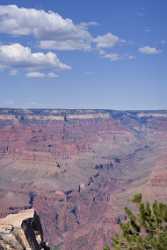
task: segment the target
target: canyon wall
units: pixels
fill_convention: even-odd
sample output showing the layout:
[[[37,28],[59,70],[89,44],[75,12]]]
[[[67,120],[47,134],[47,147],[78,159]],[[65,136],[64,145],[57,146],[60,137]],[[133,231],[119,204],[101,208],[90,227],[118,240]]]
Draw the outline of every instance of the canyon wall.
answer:
[[[78,250],[101,249],[106,241],[111,245],[112,232],[117,231],[119,222],[123,216],[123,208],[131,195],[137,191],[143,191],[146,199],[153,199],[157,197],[166,201],[167,195],[164,187],[167,183],[167,156],[167,111],[134,111],[88,110],[39,110],[30,110],[0,109],[0,205],[0,216],[3,217],[10,213],[15,213],[22,209],[35,208],[41,217],[45,238],[48,242],[62,250]]]

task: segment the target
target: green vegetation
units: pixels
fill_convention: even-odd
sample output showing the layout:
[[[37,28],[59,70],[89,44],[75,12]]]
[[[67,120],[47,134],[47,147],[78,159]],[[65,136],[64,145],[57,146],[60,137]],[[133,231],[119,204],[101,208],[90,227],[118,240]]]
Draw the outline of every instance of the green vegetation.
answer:
[[[110,250],[110,249],[107,245],[106,247],[105,245],[104,250]]]
[[[116,235],[113,239],[113,249],[116,250],[167,250],[167,205],[156,201],[152,203],[147,202],[145,203],[143,202],[141,194],[137,194],[133,197],[132,202],[136,205],[132,212],[132,210],[128,208],[124,208],[127,215],[127,219],[120,224],[121,229],[120,233]],[[102,250],[110,250],[110,247],[106,247]]]

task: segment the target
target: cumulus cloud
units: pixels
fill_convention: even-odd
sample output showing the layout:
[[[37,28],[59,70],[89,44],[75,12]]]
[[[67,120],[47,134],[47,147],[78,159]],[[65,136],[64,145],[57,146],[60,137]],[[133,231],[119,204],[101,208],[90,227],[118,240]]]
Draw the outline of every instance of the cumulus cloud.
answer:
[[[23,69],[27,71],[32,69],[39,70],[47,71],[54,70],[54,71],[59,70],[68,70],[71,68],[70,66],[63,63],[62,63],[55,53],[51,52],[46,53],[38,52],[32,52],[31,48],[27,47],[25,47],[18,43],[14,43],[16,44],[4,45],[0,45],[0,65],[1,65],[5,68],[10,68],[8,69],[15,71],[13,70]]]
[[[146,47],[142,47],[138,49],[140,53],[146,54],[147,55],[151,55],[158,54],[162,51],[158,48],[148,46],[144,46]]]
[[[118,44],[122,44],[126,42],[110,32],[105,34],[94,37],[89,31],[89,27],[100,25],[96,22],[88,22],[74,23],[71,19],[62,17],[61,15],[55,12],[51,11],[40,10],[32,8],[19,7],[16,5],[0,5],[0,34],[6,34],[17,37],[21,37],[29,36],[34,38],[39,48],[47,50],[72,51],[77,50],[87,51],[96,50],[99,55],[112,61],[120,60],[120,56],[116,53],[107,52],[109,49],[114,47]],[[55,53],[50,51],[46,53],[33,51],[29,48],[17,43],[9,45],[4,45],[0,44],[0,70],[4,70],[4,68],[8,68],[11,75],[15,75],[21,68],[29,78],[53,78],[57,77],[56,70],[67,70],[71,68],[69,65],[62,63]],[[107,50],[102,55],[101,51],[103,50]]]
[[[23,36],[32,35],[36,38],[42,41],[40,46],[46,48],[51,48],[51,44],[56,49],[67,50],[67,47],[69,50],[78,49],[87,49],[91,47],[92,37],[90,33],[88,32],[87,28],[89,24],[76,24],[69,18],[65,19],[59,14],[52,11],[48,11],[34,9],[20,8],[15,5],[0,5],[0,23],[1,21],[0,29],[0,33],[4,33],[6,34]],[[51,43],[43,42],[46,40],[51,40]]]
[[[107,34],[99,36],[97,36],[94,40],[95,44],[96,42],[96,47],[99,48],[109,48],[113,47],[120,42],[120,38],[118,36],[114,35],[111,33],[107,33]]]

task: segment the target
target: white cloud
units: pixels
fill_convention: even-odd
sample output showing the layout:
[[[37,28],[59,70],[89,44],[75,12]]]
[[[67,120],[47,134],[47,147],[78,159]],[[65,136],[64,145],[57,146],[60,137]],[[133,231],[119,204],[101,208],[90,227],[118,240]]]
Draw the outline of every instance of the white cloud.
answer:
[[[97,26],[98,22],[83,22],[76,24],[71,19],[63,17],[57,13],[52,11],[38,10],[39,9],[19,7],[15,5],[0,5],[0,33],[16,36],[29,36],[33,37],[40,48],[48,50],[71,51],[77,50],[88,51],[94,48],[102,57],[110,59],[112,61],[116,61],[120,59],[120,56],[116,53],[105,52],[102,55],[100,50],[112,48],[118,44],[122,44],[126,42],[110,32],[103,35],[100,35],[94,38],[92,34],[88,31],[90,26]],[[0,69],[10,68],[10,70],[14,70],[22,68],[28,75],[31,72],[37,72],[51,78],[56,78],[55,70],[66,70],[72,67],[61,62],[55,53],[51,52],[46,53],[40,52],[32,52],[30,47],[25,47],[18,43],[15,44],[7,45],[0,45]],[[49,74],[48,72],[54,73],[55,75]]]
[[[26,73],[26,76],[29,78],[58,78],[58,75],[53,72],[45,73],[41,72],[37,72],[34,71]]]
[[[91,34],[87,30],[88,25],[78,24],[74,24],[71,19],[65,19],[60,15],[52,11],[48,11],[34,9],[20,8],[15,5],[0,5],[0,23],[1,21],[0,29],[0,33],[4,33],[6,34],[23,36],[32,35],[36,38],[42,41],[40,46],[47,48],[47,43],[43,44],[45,40],[51,40],[53,43],[48,43],[48,47],[51,48],[51,44],[53,44],[53,48],[59,49],[59,45],[61,50],[66,49],[64,50],[71,49],[86,49],[91,47],[92,38]]]
[[[1,65],[5,68],[9,68],[10,71],[13,70],[23,69],[27,71],[30,70],[35,69],[35,71],[40,69],[41,70],[46,71],[55,70],[53,71],[62,70],[67,70],[71,68],[70,66],[65,64],[61,62],[55,53],[50,52],[46,53],[38,52],[32,52],[31,48],[22,46],[21,44],[17,43],[13,44],[7,45],[0,45],[0,65]]]
[[[122,59],[122,57],[117,53],[112,52],[108,52],[102,49],[99,50],[99,55],[103,58],[109,59],[111,61],[117,61]]]
[[[114,53],[110,52],[112,53],[107,53],[103,55],[103,57],[110,60],[111,61],[116,61],[121,60],[121,56],[117,53]]]
[[[40,42],[40,48],[45,49],[51,49],[63,51],[81,50],[89,50],[91,48],[90,45],[91,44],[85,44],[84,41],[77,42],[79,41],[75,40],[66,40],[62,41],[61,39],[61,41],[51,40],[43,40],[41,41]]]
[[[142,47],[138,49],[139,51],[140,52],[144,54],[149,55],[151,55],[158,54],[162,51],[158,48],[147,46],[143,47]]]
[[[58,78],[59,76],[53,72],[49,72],[47,75],[48,78]]]
[[[45,76],[45,74],[40,72],[29,72],[25,75],[29,78],[44,78]]]
[[[125,54],[121,54],[113,52],[109,52],[102,49],[101,49],[98,51],[100,56],[103,58],[109,59],[109,60],[113,62],[121,60],[134,60],[136,57],[133,55]]]
[[[80,23],[80,26],[83,26],[85,28],[93,26],[99,26],[99,23],[95,21],[92,21],[88,22],[84,22]]]
[[[120,42],[120,40],[118,36],[114,35],[111,33],[107,33],[107,34],[99,36],[97,36],[94,40],[95,44],[96,42],[96,47],[100,49],[101,48],[109,48],[113,47]]]

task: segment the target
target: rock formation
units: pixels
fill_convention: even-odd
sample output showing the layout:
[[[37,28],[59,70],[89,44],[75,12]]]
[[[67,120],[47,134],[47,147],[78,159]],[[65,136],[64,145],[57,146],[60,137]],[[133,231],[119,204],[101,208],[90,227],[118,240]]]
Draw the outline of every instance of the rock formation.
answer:
[[[48,250],[50,249],[45,243],[43,238],[43,234],[42,227],[40,222],[40,218],[34,210],[35,209],[30,209],[28,210],[24,210],[17,214],[11,214],[4,218],[0,219],[0,249],[3,250],[38,250],[42,249],[44,250]]]

